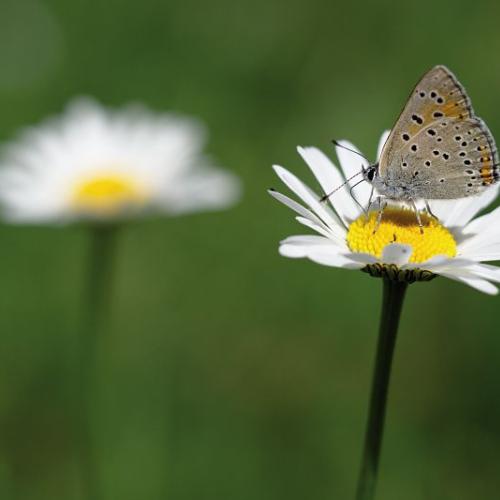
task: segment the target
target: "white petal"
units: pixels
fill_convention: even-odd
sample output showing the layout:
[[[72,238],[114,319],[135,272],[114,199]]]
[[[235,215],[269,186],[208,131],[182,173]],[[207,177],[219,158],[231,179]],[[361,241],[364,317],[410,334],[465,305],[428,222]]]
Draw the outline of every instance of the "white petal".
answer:
[[[321,236],[315,235],[293,235],[295,236],[290,236],[281,241],[281,244],[309,245],[322,245],[329,246],[333,243],[329,239]]]
[[[408,263],[410,257],[412,253],[412,247],[409,245],[395,243],[391,243],[393,244],[386,245],[383,250],[382,256],[380,260],[386,264],[394,264],[398,266],[402,266]]]
[[[497,295],[498,291],[497,287],[485,280],[477,278],[471,278],[463,277],[452,273],[446,272],[441,273],[441,275],[449,278],[456,281],[464,283],[473,288],[485,293],[492,295]]]
[[[462,268],[473,264],[474,262],[472,260],[463,258],[449,257],[445,255],[437,255],[425,262],[416,264],[414,263],[408,264],[404,267],[409,268],[419,268],[431,271],[435,273],[439,273],[444,270],[447,270],[455,268]]]
[[[287,196],[272,189],[268,190],[268,192],[270,195],[279,201],[293,210],[301,216],[308,219],[318,225],[323,227],[324,229],[328,229],[328,226],[325,224],[311,211]]]
[[[491,250],[485,249],[482,251],[471,254],[466,255],[467,258],[473,261],[479,262],[500,261],[500,245],[495,250]]]
[[[311,252],[307,257],[311,260],[319,264],[328,266],[344,268],[351,269],[359,269],[364,268],[365,264],[355,262],[348,258],[344,256],[324,253],[320,252]]]
[[[461,200],[427,200],[432,212],[439,220],[443,225],[447,226],[446,222],[448,217],[451,215],[455,208],[457,201]],[[422,205],[421,209],[424,209],[425,205]],[[419,207],[421,205],[419,202]]]
[[[316,241],[310,245],[305,242],[308,240],[301,240],[299,236],[297,240],[285,240],[280,244],[279,251],[281,255],[293,258],[307,258],[317,263],[328,266],[352,269],[359,269],[366,265],[354,261],[347,256],[339,253],[339,248],[329,243],[325,238],[325,243],[319,243]]]
[[[457,248],[460,255],[475,261],[479,261],[483,260],[488,261],[500,259],[500,210],[497,209],[492,212],[475,220],[465,228],[464,233],[473,233],[472,235],[460,242]]]
[[[348,148],[359,153],[356,147],[348,141],[339,141],[339,144],[346,147],[336,146],[336,152],[338,157],[346,179],[353,178],[349,181],[350,187],[359,182],[359,183],[352,191],[353,195],[360,204],[364,207],[366,207],[368,203],[371,191],[371,185],[367,182],[363,180],[362,171],[365,166],[365,168],[370,164],[363,157],[344,148]]]
[[[460,256],[474,260],[482,260],[478,257],[483,254],[488,254],[500,252],[500,235],[492,235],[485,231],[459,243],[457,250]]]
[[[382,150],[390,134],[390,130],[385,130],[387,131],[384,131],[379,141],[378,147],[377,150],[377,158],[379,161],[382,151]]]
[[[405,269],[423,269],[427,270],[432,271],[439,268],[445,263],[451,259],[444,255],[437,255],[426,261],[421,263],[407,263],[402,267]]]
[[[297,147],[298,151],[310,168],[322,187],[324,194],[330,194],[334,189],[341,188],[328,198],[338,215],[342,218],[344,222],[348,223],[358,217],[361,211],[359,206],[355,202],[350,195],[348,185],[341,187],[345,180],[342,176],[337,168],[325,154],[316,148],[312,147]]]
[[[500,269],[493,266],[479,264],[463,259],[450,259],[448,263],[433,271],[442,276],[458,281],[462,282],[470,286],[486,293],[493,294],[497,294],[497,288],[486,280],[500,281]]]
[[[280,243],[279,251],[281,255],[294,258],[302,258],[317,252],[324,252],[330,255],[340,255],[340,248],[334,244],[328,239],[320,236],[308,235],[302,236],[294,236],[287,238]]]
[[[374,264],[380,261],[373,255],[367,253],[357,252],[353,252],[345,255],[347,256],[354,261],[364,265],[373,264]]]
[[[336,233],[329,228],[325,226],[317,224],[307,218],[302,217],[297,215],[296,219],[298,222],[312,229],[322,235],[328,238],[341,248],[346,248],[345,238],[336,234]]]
[[[490,212],[471,221],[463,230],[463,234],[473,234],[493,231],[500,235],[500,207],[498,207]]]
[[[498,196],[498,187],[495,186],[486,190],[485,192],[479,195],[455,200],[430,200],[429,203],[432,211],[446,227],[464,227],[474,216],[491,203]]]
[[[486,264],[474,264],[468,268],[469,272],[475,276],[491,281],[495,282],[500,283],[500,267],[490,265]]]
[[[326,225],[340,234],[342,234],[344,230],[341,222],[328,206],[320,202],[318,196],[314,193],[294,175],[282,167],[278,166],[274,166],[273,168],[282,181],[313,210]]]
[[[462,220],[462,224],[464,224],[464,219],[466,224],[470,221],[482,210],[488,206],[496,200],[498,196],[500,188],[498,185],[493,185],[495,186],[490,187],[483,193],[478,196],[476,201],[463,216]]]
[[[215,169],[211,167],[206,167],[195,172],[190,173],[178,178],[173,190],[169,187],[161,191],[161,195],[157,198],[157,205],[165,208],[167,212],[174,215],[190,213],[199,211],[218,210],[229,206],[235,203],[240,198],[241,190],[241,185],[238,178],[229,172]]]

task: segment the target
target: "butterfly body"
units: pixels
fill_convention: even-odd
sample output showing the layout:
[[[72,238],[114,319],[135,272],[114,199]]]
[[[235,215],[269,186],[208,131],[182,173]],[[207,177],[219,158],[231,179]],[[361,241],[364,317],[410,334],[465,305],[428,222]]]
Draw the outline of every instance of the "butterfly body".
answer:
[[[436,66],[425,74],[415,88],[382,149],[379,162],[365,169],[364,178],[373,185],[379,195],[390,200],[412,202],[421,199],[456,199],[479,194],[496,182],[500,177],[498,157],[494,139],[484,122],[474,114],[468,97],[464,89],[452,73],[445,66]]]
[[[379,163],[369,167],[365,177],[372,183],[377,192],[386,198],[401,201],[409,201],[424,198],[428,198],[430,181],[429,179],[407,179],[406,176],[400,174],[397,169],[389,169],[388,175],[383,177],[378,175]],[[371,181],[368,177],[372,176]],[[373,171],[373,177],[371,174]]]

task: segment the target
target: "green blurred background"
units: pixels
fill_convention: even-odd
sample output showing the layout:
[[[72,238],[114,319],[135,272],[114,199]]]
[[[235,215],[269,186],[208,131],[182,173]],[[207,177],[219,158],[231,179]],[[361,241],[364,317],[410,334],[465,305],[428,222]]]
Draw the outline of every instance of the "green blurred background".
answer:
[[[100,339],[99,382],[93,405],[94,434],[106,499],[245,500],[352,499],[358,470],[378,321],[381,283],[366,275],[278,257],[277,242],[286,235],[303,233],[290,212],[266,195],[267,186],[282,188],[269,166],[280,162],[308,181],[313,180],[295,150],[296,145],[317,145],[331,154],[330,138],[349,138],[373,158],[380,133],[392,125],[412,86],[423,72],[436,63],[448,64],[466,86],[477,110],[495,134],[500,134],[500,6],[497,2],[441,1],[356,3],[337,0],[214,0],[124,1],[70,0],[0,0],[0,139],[9,140],[18,128],[60,111],[70,97],[87,93],[112,106],[139,100],[158,110],[175,110],[200,116],[211,129],[210,153],[244,180],[245,197],[234,210],[169,219],[151,219],[125,227],[120,237],[112,321],[108,334]],[[500,486],[500,375],[499,300],[444,279],[410,286],[396,353],[378,495],[383,500],[498,499]],[[0,499],[81,499],[69,408],[71,352],[78,331],[88,236],[84,228],[0,227]]]

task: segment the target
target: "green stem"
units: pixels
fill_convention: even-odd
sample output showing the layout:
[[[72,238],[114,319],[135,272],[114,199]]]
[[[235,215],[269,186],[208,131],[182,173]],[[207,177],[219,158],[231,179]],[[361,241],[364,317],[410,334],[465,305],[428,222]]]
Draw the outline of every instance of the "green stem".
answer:
[[[78,345],[77,360],[77,390],[75,395],[78,399],[76,419],[78,423],[79,456],[81,471],[83,498],[91,500],[98,500],[100,496],[100,490],[96,456],[93,444],[92,421],[92,405],[95,400],[95,381],[99,342],[107,326],[108,314],[110,302],[113,278],[113,264],[116,244],[117,226],[102,224],[90,227],[90,241],[87,267],[82,324]]]
[[[376,358],[372,383],[369,413],[366,429],[363,456],[357,491],[356,500],[370,500],[374,499],[380,453],[382,441],[391,368],[399,321],[405,294],[408,284],[404,282],[393,281],[388,278],[384,278],[382,310]]]

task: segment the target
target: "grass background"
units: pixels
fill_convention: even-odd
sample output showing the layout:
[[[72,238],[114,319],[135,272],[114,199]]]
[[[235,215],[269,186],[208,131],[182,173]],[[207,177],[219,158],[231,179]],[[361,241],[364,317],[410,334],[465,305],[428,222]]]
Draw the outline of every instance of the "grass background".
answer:
[[[235,210],[170,219],[151,219],[125,227],[121,232],[111,330],[101,341],[98,367],[99,387],[93,406],[95,438],[106,499],[235,500],[351,499],[353,495],[361,450],[382,285],[366,275],[278,257],[277,242],[286,235],[302,233],[290,212],[265,194],[267,186],[281,187],[269,165],[280,162],[305,179],[312,180],[294,146],[315,144],[331,154],[330,138],[349,138],[373,158],[380,133],[391,126],[413,85],[423,72],[438,62],[449,66],[467,87],[476,109],[496,135],[500,132],[499,3],[492,1],[349,2],[318,0],[200,1],[0,0],[0,139],[11,139],[18,128],[60,111],[72,95],[93,95],[110,106],[138,100],[158,110],[175,110],[199,116],[211,127],[210,153],[244,180],[245,197]],[[444,279],[410,286],[396,353],[378,497],[385,500],[495,500],[500,486],[500,374],[499,301]],[[68,400],[73,392],[68,375],[79,320],[88,236],[84,228],[0,227],[0,497],[8,500],[80,499]]]

